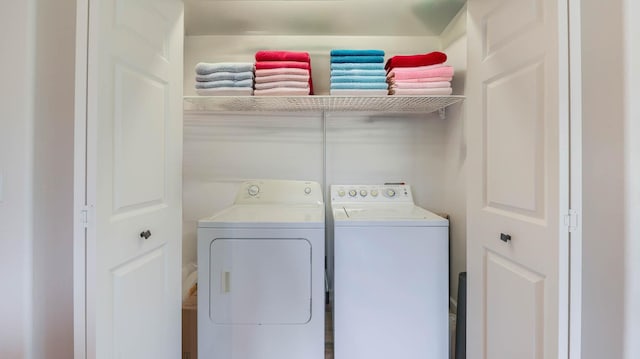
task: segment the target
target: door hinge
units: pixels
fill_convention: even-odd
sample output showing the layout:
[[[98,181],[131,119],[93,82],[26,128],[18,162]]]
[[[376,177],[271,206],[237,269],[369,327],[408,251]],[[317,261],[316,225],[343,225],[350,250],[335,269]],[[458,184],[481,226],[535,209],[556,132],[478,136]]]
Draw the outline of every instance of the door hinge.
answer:
[[[84,228],[87,228],[88,226],[88,216],[89,208],[88,206],[84,206],[81,208],[80,215],[80,219],[82,224]]]
[[[564,216],[564,225],[569,229],[567,230],[571,233],[576,231],[578,226],[578,215],[577,210],[571,209],[567,212],[569,213]]]

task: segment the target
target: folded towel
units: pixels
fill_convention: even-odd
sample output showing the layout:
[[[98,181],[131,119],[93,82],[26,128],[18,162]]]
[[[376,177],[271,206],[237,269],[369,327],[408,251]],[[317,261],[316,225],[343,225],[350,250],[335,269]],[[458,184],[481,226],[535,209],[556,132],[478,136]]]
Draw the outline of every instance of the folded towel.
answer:
[[[384,56],[331,56],[330,59],[331,63],[384,63]]]
[[[454,73],[453,67],[449,66],[444,66],[442,67],[434,68],[429,70],[425,70],[404,72],[400,72],[396,73],[395,69],[391,70],[387,76],[388,79],[393,78],[397,80],[417,78],[440,77],[452,77]]]
[[[309,69],[291,68],[273,68],[271,69],[258,69],[254,72],[256,77],[262,76],[283,75],[302,75],[309,76],[310,74]]]
[[[310,57],[308,52],[279,51],[271,51],[264,50],[256,52],[255,57],[256,61],[289,61],[310,62]]]
[[[384,63],[331,63],[330,67],[332,71],[333,70],[375,70],[384,69]]]
[[[198,82],[195,84],[195,88],[198,89],[219,88],[222,87],[249,87],[249,88],[253,87],[253,79],[248,79],[246,80],[237,81],[229,80],[212,81],[206,82]]]
[[[385,52],[383,50],[369,49],[362,50],[352,49],[333,49],[330,53],[331,56],[384,56]]]
[[[386,76],[330,76],[330,83],[375,83],[377,82],[386,83]]]
[[[385,69],[393,68],[398,67],[406,67],[425,66],[443,63],[447,60],[447,55],[441,52],[437,51],[425,54],[409,55],[402,55],[394,56],[388,59],[385,65]]]
[[[390,89],[416,89],[437,88],[446,88],[451,87],[451,82],[445,81],[438,82],[394,82],[389,84]]]
[[[448,66],[443,63],[442,64],[438,64],[425,66],[405,67],[399,67],[389,68],[386,72],[394,71],[395,73],[406,72],[429,70],[446,66]]]
[[[254,91],[254,96],[302,96],[310,94],[310,89],[294,88],[289,88],[279,87],[281,88],[263,89]]]
[[[452,92],[452,88],[443,88],[421,89],[391,89],[388,94],[395,95],[421,95],[425,96],[438,95],[450,95]]]
[[[310,64],[305,62],[287,61],[257,61],[255,65],[256,70],[261,69],[265,69],[288,68],[294,68],[310,70]]]
[[[254,89],[258,90],[276,88],[298,88],[309,89],[309,83],[305,81],[306,82],[292,81],[275,81],[277,82],[255,83]]]
[[[310,78],[308,74],[306,75],[284,75],[262,76],[256,76],[255,83],[263,83],[283,81],[290,81],[288,82],[297,81],[302,82],[308,84]]]
[[[359,89],[361,90],[355,89],[330,89],[330,95],[335,96],[384,96],[388,95],[388,90],[381,90]]]
[[[391,84],[396,83],[416,83],[435,82],[452,81],[453,77],[429,77],[419,78],[401,79],[396,79],[392,77],[387,77],[387,82]]]
[[[331,76],[386,76],[386,71],[382,69],[374,70],[361,70],[354,69],[350,70],[331,70]]]
[[[222,88],[197,89],[196,92],[201,96],[251,96],[254,92],[253,88],[237,87],[220,87]]]
[[[196,65],[195,70],[198,75],[205,75],[216,72],[239,72],[254,71],[254,64],[245,62],[231,62],[209,63],[201,62]]]
[[[247,71],[245,72],[236,72],[238,73],[230,72],[216,72],[205,75],[196,75],[196,81],[201,82],[211,81],[226,80],[234,80],[236,81],[248,79],[253,79],[255,74],[251,71]]]
[[[374,83],[330,83],[330,89],[388,89],[388,84],[385,82],[378,82]]]

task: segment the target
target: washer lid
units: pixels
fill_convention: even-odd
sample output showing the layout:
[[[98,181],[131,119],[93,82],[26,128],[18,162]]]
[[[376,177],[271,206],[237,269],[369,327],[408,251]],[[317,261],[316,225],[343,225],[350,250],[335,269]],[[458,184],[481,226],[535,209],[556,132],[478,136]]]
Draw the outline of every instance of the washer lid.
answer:
[[[448,220],[429,211],[420,207],[413,205],[369,205],[365,206],[334,206],[333,211],[334,221],[336,225],[352,225],[359,226],[363,225],[380,226],[448,226]]]
[[[298,228],[324,228],[324,205],[253,205],[234,205],[208,218],[202,219],[198,221],[198,228],[204,228],[229,227],[275,227]]]

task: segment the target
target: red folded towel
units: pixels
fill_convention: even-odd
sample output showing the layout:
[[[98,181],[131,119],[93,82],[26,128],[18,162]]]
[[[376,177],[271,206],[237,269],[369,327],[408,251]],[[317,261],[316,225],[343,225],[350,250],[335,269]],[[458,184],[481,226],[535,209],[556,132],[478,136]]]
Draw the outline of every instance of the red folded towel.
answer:
[[[267,51],[264,50],[256,52],[255,57],[256,61],[291,61],[306,62],[310,62],[310,57],[308,52],[279,51]]]
[[[285,61],[259,61],[255,63],[255,69],[263,69],[286,68],[299,68],[309,70],[311,65],[307,62]]]
[[[388,69],[396,67],[412,67],[433,65],[443,63],[447,60],[447,55],[441,52],[437,51],[425,54],[411,55],[402,55],[394,56],[388,59],[385,65],[385,69]]]

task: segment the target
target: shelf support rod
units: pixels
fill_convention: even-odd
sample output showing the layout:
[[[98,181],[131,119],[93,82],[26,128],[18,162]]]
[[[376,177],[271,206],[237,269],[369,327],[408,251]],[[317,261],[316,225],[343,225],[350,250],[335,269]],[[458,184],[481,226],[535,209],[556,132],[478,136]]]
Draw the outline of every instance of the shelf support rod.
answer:
[[[441,120],[447,119],[446,118],[446,112],[444,107],[439,109],[438,108],[438,113]]]
[[[322,183],[322,187],[324,198],[324,203],[328,203],[327,188],[327,142],[326,144],[327,136],[327,118],[326,111],[322,110],[322,157],[323,155],[322,164],[322,177],[323,175]]]

